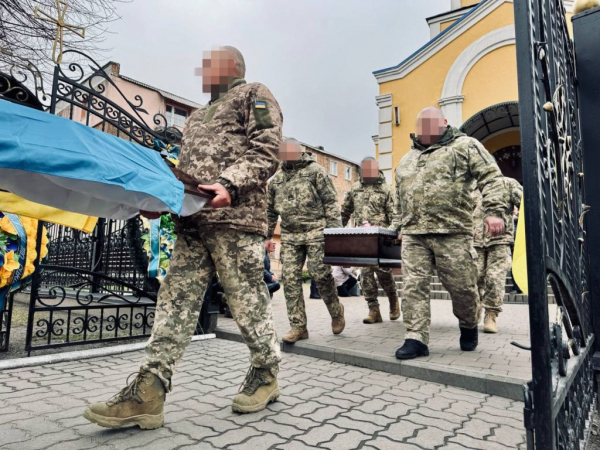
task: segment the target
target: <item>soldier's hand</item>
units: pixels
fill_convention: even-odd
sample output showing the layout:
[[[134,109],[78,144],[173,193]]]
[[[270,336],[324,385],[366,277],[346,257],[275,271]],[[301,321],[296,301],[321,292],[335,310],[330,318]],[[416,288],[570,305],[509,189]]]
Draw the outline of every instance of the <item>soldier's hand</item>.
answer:
[[[156,219],[160,217],[163,214],[159,212],[140,211],[140,215],[150,220]]]
[[[272,277],[272,281],[274,282],[278,281],[278,276],[277,278],[276,274],[273,274]]]
[[[504,220],[496,217],[487,217],[485,220],[485,231],[489,233],[494,237],[504,233],[505,229]]]
[[[211,192],[215,194],[215,196],[212,200],[209,205],[214,208],[220,208],[227,207],[231,205],[231,196],[224,186],[220,183],[216,183],[211,185],[199,185],[198,188]]]

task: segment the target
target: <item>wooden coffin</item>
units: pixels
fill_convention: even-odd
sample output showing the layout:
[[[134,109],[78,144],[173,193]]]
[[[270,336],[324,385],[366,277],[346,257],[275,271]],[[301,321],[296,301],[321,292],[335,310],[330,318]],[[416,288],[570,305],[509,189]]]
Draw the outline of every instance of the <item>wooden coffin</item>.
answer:
[[[328,228],[324,230],[325,244],[325,252],[324,263],[329,265],[359,267],[389,267],[396,268],[401,267],[400,243],[397,239],[397,233],[393,230],[377,227],[369,228]]]

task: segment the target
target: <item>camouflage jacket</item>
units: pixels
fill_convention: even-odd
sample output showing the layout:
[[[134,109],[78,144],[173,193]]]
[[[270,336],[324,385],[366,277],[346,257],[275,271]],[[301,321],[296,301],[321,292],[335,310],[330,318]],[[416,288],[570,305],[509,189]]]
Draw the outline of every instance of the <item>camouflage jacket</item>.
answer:
[[[300,244],[324,241],[323,230],[327,227],[341,227],[340,211],[337,202],[337,193],[331,179],[326,170],[322,167],[306,153],[302,153],[302,158],[294,168],[283,167],[269,183],[267,213],[269,226],[268,231],[268,237],[272,236],[277,223],[278,216],[281,216],[281,242],[292,242]]]
[[[415,139],[411,151],[403,157],[395,172],[397,214],[399,218],[399,231],[403,234],[473,234],[473,202],[471,196],[472,184],[474,180],[483,195],[483,207],[485,216],[503,217],[508,205],[505,193],[503,177],[494,159],[478,141],[465,135],[452,127],[448,127],[447,131],[437,144],[425,147]]]
[[[232,195],[231,207],[217,209],[207,208],[190,217],[177,220],[180,228],[214,226],[267,235],[266,204],[266,182],[275,173],[283,118],[279,105],[269,90],[260,83],[247,83],[242,79],[237,79],[224,96],[191,114],[184,127],[180,162],[178,168],[206,184],[221,183]]]
[[[366,220],[372,225],[397,228],[394,218],[395,214],[393,195],[392,190],[386,182],[384,175],[380,171],[380,176],[376,182],[372,184],[365,184],[361,175],[361,180],[353,184],[350,191],[347,192],[341,208],[342,224],[346,226],[351,216],[354,215],[355,225],[360,227]]]
[[[520,184],[515,180],[508,177],[504,177],[505,187],[509,206],[504,215],[506,230],[502,235],[493,237],[485,232],[484,217],[482,203],[482,195],[476,187],[472,192],[472,196],[474,204],[473,219],[474,228],[473,231],[473,240],[474,246],[479,248],[488,247],[501,244],[509,245],[513,243],[514,239],[514,223],[513,216],[514,208],[519,208],[521,200],[522,188]]]

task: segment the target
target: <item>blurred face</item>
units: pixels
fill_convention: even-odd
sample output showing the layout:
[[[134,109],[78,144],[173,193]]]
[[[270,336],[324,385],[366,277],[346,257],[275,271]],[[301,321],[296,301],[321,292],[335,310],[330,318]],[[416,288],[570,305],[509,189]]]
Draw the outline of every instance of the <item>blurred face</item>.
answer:
[[[416,123],[417,135],[419,141],[425,145],[432,145],[438,142],[445,132],[448,124],[441,111],[436,108],[427,108],[419,113]]]
[[[287,142],[285,141],[280,144],[279,151],[279,157],[280,161],[284,163],[289,162],[300,161],[302,152],[301,147],[298,143],[292,142]]]
[[[374,160],[366,160],[361,163],[361,172],[364,182],[368,184],[376,181],[379,177],[379,169],[378,162]]]
[[[222,92],[226,92],[232,79],[236,77],[237,73],[236,65],[235,61],[227,51],[219,49],[208,51],[203,53],[203,59],[201,71],[203,91],[205,93],[212,93],[216,91]]]
[[[275,248],[275,243],[274,243],[271,241],[265,241],[265,248],[268,253],[270,253],[274,252]]]

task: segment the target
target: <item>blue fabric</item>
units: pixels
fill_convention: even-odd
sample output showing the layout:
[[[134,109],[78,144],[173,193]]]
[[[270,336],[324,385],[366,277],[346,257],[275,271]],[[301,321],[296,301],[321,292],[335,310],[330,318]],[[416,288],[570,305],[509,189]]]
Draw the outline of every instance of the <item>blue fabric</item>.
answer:
[[[150,238],[150,247],[151,253],[148,266],[148,274],[150,278],[155,278],[159,275],[160,261],[160,246],[161,218],[157,218],[159,219],[150,220],[150,228],[149,232]]]
[[[264,263],[264,282],[268,284],[273,282],[273,274],[270,269],[270,259],[267,252],[265,252]]]
[[[27,172],[60,177],[69,180],[78,180],[113,185],[135,193],[145,194],[160,200],[174,213],[180,214],[183,205],[184,191],[183,184],[177,180],[157,152],[133,143],[73,121],[2,100],[0,100],[0,168],[24,171],[22,179],[17,182],[27,183]],[[0,179],[0,187],[10,191],[12,186],[6,186]]]

